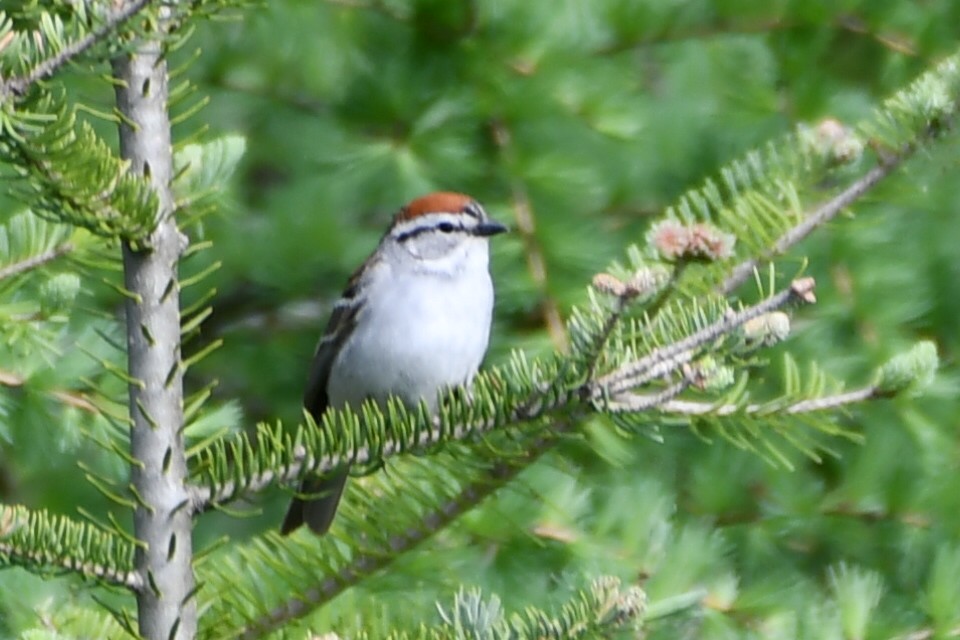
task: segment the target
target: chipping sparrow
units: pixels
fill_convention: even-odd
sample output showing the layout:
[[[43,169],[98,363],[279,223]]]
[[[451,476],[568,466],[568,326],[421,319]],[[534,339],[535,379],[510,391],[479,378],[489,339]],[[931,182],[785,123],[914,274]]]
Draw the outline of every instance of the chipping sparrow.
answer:
[[[418,198],[401,209],[374,252],[352,276],[333,312],[314,356],[304,400],[305,409],[318,421],[327,407],[357,406],[368,398],[383,405],[391,394],[411,406],[423,399],[435,410],[442,389],[471,381],[487,349],[493,304],[493,288],[488,269],[488,237],[507,231],[505,226],[489,218],[483,208],[470,197],[459,193],[439,192]],[[280,532],[287,534],[305,523],[318,535],[326,532],[332,521],[348,474],[344,471],[321,478],[304,480],[284,519]]]

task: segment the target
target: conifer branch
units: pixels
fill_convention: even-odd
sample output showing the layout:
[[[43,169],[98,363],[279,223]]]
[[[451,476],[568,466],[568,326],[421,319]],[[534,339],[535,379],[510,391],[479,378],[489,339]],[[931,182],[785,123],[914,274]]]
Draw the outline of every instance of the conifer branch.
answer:
[[[0,269],[0,281],[39,267],[52,261],[68,253],[73,250],[73,246],[69,243],[63,243],[63,244],[25,259],[6,266]]]
[[[660,311],[668,298],[674,292],[678,277],[684,268],[682,264],[674,266],[661,286],[660,281],[662,275],[651,269],[641,270],[625,283],[611,274],[603,273],[595,275],[591,283],[593,288],[600,292],[614,296],[615,301],[612,309],[605,313],[599,329],[584,349],[586,353],[586,379],[593,378],[607,344],[631,303],[640,297],[647,296],[660,286],[660,290],[652,300],[644,306],[644,312],[648,321],[653,320]]]
[[[13,192],[30,206],[34,214],[41,219],[83,227],[96,234],[114,239],[142,239],[155,226],[156,196],[148,182],[127,170],[127,166],[87,122],[78,122],[76,110],[60,99],[45,93],[37,99],[32,116],[15,118],[0,136],[0,156],[2,160],[18,168],[23,179],[12,180]],[[48,122],[42,129],[30,123],[41,115]]]
[[[591,408],[581,406],[565,418],[535,432],[524,435],[519,456],[502,456],[491,463],[490,467],[480,472],[480,477],[469,483],[422,515],[415,525],[393,534],[372,548],[368,544],[347,564],[324,576],[322,582],[306,589],[302,583],[295,595],[245,626],[237,637],[250,639],[257,638],[281,628],[293,620],[305,617],[347,589],[390,565],[401,556],[415,548],[508,483],[518,474],[532,465],[557,444],[563,435],[572,431],[579,417]],[[632,406],[630,410],[636,412],[646,411],[672,399],[698,381],[698,373],[694,367],[678,362],[674,368],[682,375],[682,379],[659,392],[644,397],[643,406]],[[624,308],[620,305],[603,324],[607,335]],[[526,411],[541,406],[544,398],[537,398],[520,404]],[[569,399],[574,402],[585,397],[584,387]],[[634,295],[618,296],[624,306]],[[601,349],[607,336],[603,335],[596,348]],[[797,287],[806,291],[805,285]]]
[[[545,400],[540,397],[522,402],[510,411],[507,419],[447,425],[437,416],[430,419],[430,428],[416,432],[384,432],[379,448],[355,447],[344,455],[328,454],[308,465],[310,461],[307,450],[301,447],[290,453],[290,461],[281,468],[269,467],[245,479],[241,486],[232,480],[217,484],[215,488],[207,485],[192,485],[190,489],[191,503],[194,512],[202,512],[216,505],[224,504],[240,498],[247,494],[257,493],[275,483],[286,484],[298,479],[307,473],[324,474],[345,465],[367,465],[412,450],[420,450],[443,443],[466,440],[516,423],[535,420],[576,401],[577,392],[572,390]],[[274,438],[267,437],[260,444],[266,444]]]
[[[6,100],[9,96],[22,97],[33,84],[51,76],[69,62],[112,34],[116,28],[134,16],[148,5],[152,0],[130,0],[119,8],[110,11],[102,24],[81,38],[67,45],[57,53],[41,61],[24,74],[7,80],[0,84],[0,100]]]
[[[646,610],[647,598],[643,590],[635,586],[622,590],[619,578],[605,576],[593,581],[589,589],[584,589],[566,602],[560,611],[553,613],[529,607],[522,613],[516,613],[507,618],[501,606],[500,598],[494,595],[485,600],[478,589],[467,591],[462,588],[457,594],[450,609],[438,605],[442,624],[426,633],[423,629],[415,636],[400,635],[396,640],[412,637],[437,639],[444,638],[533,638],[540,640],[573,640],[581,638],[600,638],[613,637],[624,631],[639,632],[642,621],[640,617]]]
[[[82,522],[73,521],[65,517],[48,514],[44,511],[30,511],[23,507],[0,505],[0,565],[18,565],[34,571],[43,572],[66,570],[97,581],[138,591],[144,586],[141,576],[132,569],[133,548],[127,541]]]
[[[538,460],[553,447],[562,435],[572,430],[573,420],[554,423],[536,436],[525,448],[525,455],[521,458],[508,457],[493,464],[481,479],[465,486],[453,496],[444,501],[424,515],[419,525],[391,535],[383,548],[368,549],[321,583],[298,594],[247,626],[237,637],[246,640],[253,640],[282,627],[292,620],[303,618],[347,589],[373,574],[386,568],[404,554],[415,548],[508,483],[518,474]]]
[[[778,408],[778,412],[792,415],[833,410],[884,396],[876,385],[869,385],[852,391],[803,400]],[[770,410],[765,404],[754,403],[743,406],[732,404],[721,404],[675,399],[657,404],[657,408],[660,412],[691,416],[706,415],[727,416],[737,414],[755,415]]]
[[[173,161],[170,120],[167,111],[168,89],[167,65],[163,53],[162,33],[147,34],[133,48],[113,61],[118,109],[121,114],[120,151],[132,170],[150,180],[159,200],[155,228],[144,244],[123,243],[124,285],[133,295],[125,299],[129,371],[132,381],[128,387],[131,418],[131,483],[139,504],[134,513],[134,534],[143,544],[137,549],[136,566],[141,578],[151,587],[138,593],[139,633],[148,640],[190,640],[196,635],[197,618],[192,560],[192,523],[186,488],[187,472],[183,433],[183,399],[178,268],[182,239],[173,216],[174,198],[171,188]],[[158,27],[164,29],[167,21],[161,20]]]
[[[807,237],[817,228],[830,221],[844,209],[860,198],[889,175],[906,160],[910,157],[916,147],[910,144],[898,153],[881,157],[879,164],[838,194],[818,207],[797,224],[780,237],[762,257],[749,259],[735,266],[719,288],[721,293],[728,294],[750,278],[759,265],[785,253],[792,247]]]
[[[266,434],[258,441],[258,451],[241,437],[230,456],[235,460],[272,459],[271,463],[244,475],[239,483],[236,477],[215,480],[211,476],[207,485],[192,485],[189,492],[192,511],[199,512],[261,490],[274,483],[286,484],[301,478],[307,473],[324,474],[348,464],[361,465],[373,463],[410,450],[422,450],[442,443],[472,439],[489,432],[553,415],[623,393],[653,379],[680,372],[695,352],[736,329],[749,320],[794,301],[813,302],[813,278],[795,280],[790,287],[757,304],[731,314],[672,344],[659,348],[637,361],[622,366],[612,373],[572,388],[552,389],[546,385],[505,412],[481,421],[446,424],[441,417],[427,418],[430,427],[410,430],[400,427],[365,425],[366,438],[379,443],[376,448],[351,445],[342,451],[324,451],[321,457],[315,458],[301,445],[294,446],[274,435]],[[318,438],[330,445],[331,435],[323,435]]]
[[[773,295],[761,302],[746,308],[706,327],[684,339],[657,349],[636,361],[622,366],[591,384],[593,397],[599,398],[605,395],[615,395],[636,387],[652,379],[665,375],[666,371],[690,359],[697,350],[725,335],[752,319],[775,310],[792,301],[815,302],[813,291],[815,283],[813,278],[802,278],[794,281],[789,288]]]
[[[878,143],[874,145],[878,158],[877,165],[836,195],[818,206],[795,226],[786,231],[770,248],[763,256],[749,259],[735,266],[719,288],[720,293],[728,294],[749,279],[759,265],[785,253],[808,236],[817,228],[829,222],[847,207],[857,201],[914,155],[929,140],[946,128],[949,122],[941,121],[935,126],[931,123],[915,139],[903,144],[897,151],[892,152],[882,149]],[[951,110],[957,107],[957,102],[951,105]]]
[[[651,394],[644,394],[622,393],[613,397],[604,404],[604,409],[617,413],[625,412],[636,413],[647,411],[654,409],[660,409],[685,390],[690,387],[692,381],[691,376],[685,375],[684,379],[657,393]]]
[[[100,410],[96,404],[79,392],[69,390],[57,389],[47,391],[49,396],[66,405],[93,414],[99,414]],[[23,375],[10,371],[0,369],[0,386],[13,387],[21,387],[27,382]]]

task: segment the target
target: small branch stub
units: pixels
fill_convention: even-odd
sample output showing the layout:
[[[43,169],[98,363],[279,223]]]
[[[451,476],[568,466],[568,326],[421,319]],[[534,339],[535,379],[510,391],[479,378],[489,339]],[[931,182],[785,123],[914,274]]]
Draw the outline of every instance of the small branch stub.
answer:
[[[792,294],[799,300],[808,304],[813,304],[817,301],[814,293],[815,283],[815,279],[811,277],[806,277],[793,280],[790,289]]]

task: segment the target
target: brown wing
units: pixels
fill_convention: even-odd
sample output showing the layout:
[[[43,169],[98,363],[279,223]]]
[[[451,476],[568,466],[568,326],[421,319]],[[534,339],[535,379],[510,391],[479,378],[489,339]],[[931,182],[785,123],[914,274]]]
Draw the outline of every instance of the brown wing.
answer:
[[[303,405],[314,419],[319,421],[329,404],[327,388],[333,363],[343,343],[350,334],[355,323],[359,307],[355,299],[343,297],[333,311],[324,335],[317,347],[311,367],[303,399]],[[348,301],[353,304],[342,304]]]
[[[304,407],[317,422],[330,404],[327,389],[332,367],[343,343],[349,336],[355,324],[360,307],[358,296],[361,274],[365,272],[366,263],[351,276],[346,289],[332,312],[323,336],[317,347],[309,374],[303,401]],[[298,496],[293,499],[281,527],[281,533],[285,535],[305,524],[317,535],[325,534],[334,518],[349,471],[345,470],[328,476],[306,479],[301,484]]]

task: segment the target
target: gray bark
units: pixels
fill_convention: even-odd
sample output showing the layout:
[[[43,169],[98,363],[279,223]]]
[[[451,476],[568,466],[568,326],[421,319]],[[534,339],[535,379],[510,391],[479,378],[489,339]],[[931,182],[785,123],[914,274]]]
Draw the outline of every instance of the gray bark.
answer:
[[[177,269],[181,248],[180,235],[172,215],[173,200],[170,188],[172,157],[170,124],[167,109],[167,70],[159,41],[144,41],[133,54],[116,59],[113,66],[118,83],[116,94],[118,107],[126,119],[120,126],[120,153],[131,162],[131,169],[151,178],[160,199],[157,227],[142,247],[124,243],[123,256],[126,289],[131,293],[126,303],[129,372],[135,382],[128,387],[132,423],[131,451],[136,463],[132,466],[131,480],[141,504],[134,514],[134,533],[143,544],[135,563],[145,586],[138,594],[139,633],[149,640],[189,639],[195,637],[197,624],[192,565],[192,520],[186,483],[187,473],[182,432],[183,414],[182,368],[180,352],[180,314]]]

